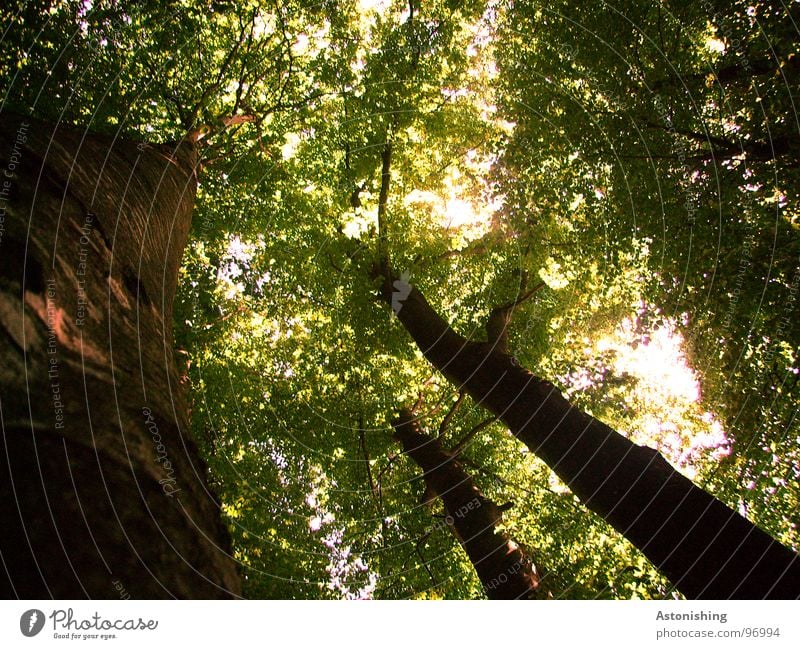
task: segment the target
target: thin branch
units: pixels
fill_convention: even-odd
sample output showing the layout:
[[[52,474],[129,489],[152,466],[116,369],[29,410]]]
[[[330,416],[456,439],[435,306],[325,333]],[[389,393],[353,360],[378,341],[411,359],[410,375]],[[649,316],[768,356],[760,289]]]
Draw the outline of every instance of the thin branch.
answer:
[[[381,183],[379,195],[378,210],[378,233],[379,246],[383,248],[383,242],[387,233],[386,223],[385,219],[389,193],[391,177],[392,145],[388,131],[387,132],[386,141],[381,156],[382,163],[381,170]],[[385,255],[381,254],[382,258]]]
[[[700,132],[689,129],[679,128],[663,123],[664,124],[657,123],[647,120],[643,120],[643,124],[650,129],[676,133],[700,143],[708,143],[714,147],[718,147],[727,150],[737,147],[735,143],[720,137],[714,136],[707,132]]]
[[[501,306],[494,308],[491,312],[486,324],[487,340],[488,344],[495,350],[501,353],[508,353],[508,329],[515,308],[530,298],[547,285],[544,281],[540,283],[514,300]]]
[[[218,68],[216,79],[213,83],[205,88],[191,110],[192,121],[196,120],[200,112],[210,97],[222,87],[226,75],[240,49],[247,39],[246,30],[246,24],[242,21],[240,16],[240,31],[236,42]]]
[[[438,434],[438,438],[443,437],[447,430],[452,420],[462,403],[467,393],[463,390],[459,392],[458,397],[442,420],[439,427]]]
[[[377,504],[380,506],[380,500],[378,496],[378,488],[373,478],[371,470],[369,453],[367,448],[363,423],[363,414],[362,414],[359,421],[359,441],[364,460],[371,493]]]
[[[459,256],[466,256],[482,254],[486,253],[490,248],[490,246],[481,240],[478,240],[477,244],[461,249],[453,249],[445,251],[436,257],[437,260],[446,259]]]
[[[458,441],[450,451],[453,458],[458,457],[463,451],[468,443],[480,432],[485,429],[490,425],[498,420],[497,415],[484,420],[471,429],[462,439]]]
[[[259,120],[257,116],[250,114],[243,114],[235,115],[235,114],[229,117],[224,117],[220,120],[224,128],[240,125],[246,123],[253,123]]]
[[[545,282],[541,282],[534,287],[515,300],[505,305],[501,308],[513,309],[529,299],[539,291],[547,286]]]
[[[418,391],[418,398],[411,410],[412,413],[416,414],[421,407],[424,401],[424,396],[423,389],[434,382],[437,374],[433,372]],[[426,413],[419,418],[422,419],[429,417],[438,412],[441,408],[443,402],[446,397],[443,397],[440,401],[430,412]]]
[[[402,455],[393,453],[387,456],[388,462],[384,467],[379,473],[377,479],[379,482],[383,478],[384,474],[389,470],[395,461]]]
[[[327,253],[330,263],[334,270],[340,274],[344,274],[344,273],[343,269],[338,266],[335,262],[331,253],[328,251]]]
[[[782,59],[776,57],[751,61],[745,66],[737,63],[723,67],[717,70],[711,68],[707,71],[703,71],[691,74],[680,75],[676,74],[656,81],[651,85],[652,91],[659,91],[669,85],[679,89],[688,87],[688,83],[697,82],[703,82],[711,76],[716,85],[720,86],[741,81],[749,81],[755,77],[773,74],[778,75],[782,68],[790,66],[800,67],[800,62],[794,58]]]
[[[538,495],[537,491],[522,486],[514,482],[507,480],[500,475],[486,468],[482,465],[462,455],[459,459],[459,461],[489,478],[503,485],[534,496]],[[558,495],[557,493],[548,487],[541,487],[540,490],[549,492]],[[569,502],[574,503],[570,498]]]
[[[392,466],[396,459],[402,455],[393,453],[388,456],[388,462],[378,474],[376,481],[378,497],[381,511],[383,511],[382,484],[383,477]]]
[[[435,588],[438,584],[438,583],[422,552],[421,546],[423,542],[427,540],[428,535],[424,535],[416,544],[416,552],[422,562],[422,564],[429,576],[432,584]]]

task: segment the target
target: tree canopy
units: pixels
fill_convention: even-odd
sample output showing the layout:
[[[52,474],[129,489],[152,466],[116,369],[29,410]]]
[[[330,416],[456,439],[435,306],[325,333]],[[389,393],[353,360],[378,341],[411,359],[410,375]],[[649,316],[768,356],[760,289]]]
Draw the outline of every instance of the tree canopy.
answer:
[[[572,402],[633,440],[660,451],[675,468],[797,552],[800,494],[800,334],[798,290],[800,286],[800,126],[795,107],[800,67],[797,2],[654,2],[348,0],[340,2],[37,0],[3,7],[3,108],[132,140],[156,143],[189,139],[200,148],[199,186],[188,247],[184,253],[175,305],[175,346],[191,403],[192,433],[208,466],[244,577],[244,595],[256,598],[477,598],[485,595],[472,563],[451,530],[442,501],[427,494],[422,471],[394,437],[392,423],[402,409],[412,409],[445,449],[457,449],[462,466],[490,502],[504,504],[502,531],[540,564],[545,592],[555,598],[673,598],[681,595],[630,542],[592,512],[496,418],[434,370],[381,298],[376,269],[387,258],[404,282],[410,280],[465,338],[490,344],[483,327],[493,310],[509,305],[508,350],[518,363],[555,384]]]

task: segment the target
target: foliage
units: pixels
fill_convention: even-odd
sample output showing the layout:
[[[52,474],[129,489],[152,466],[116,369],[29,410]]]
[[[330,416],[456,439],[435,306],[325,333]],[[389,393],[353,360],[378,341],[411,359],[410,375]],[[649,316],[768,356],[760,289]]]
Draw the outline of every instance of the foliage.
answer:
[[[800,69],[796,34],[797,4],[786,10],[765,2],[458,2],[242,2],[177,0],[143,3],[38,0],[3,8],[6,106],[136,139],[177,140],[188,133],[198,141],[203,160],[191,241],[185,253],[176,308],[176,341],[191,387],[193,428],[215,481],[251,598],[481,598],[473,568],[442,520],[441,505],[422,503],[422,480],[391,438],[388,423],[398,408],[420,400],[435,427],[455,400],[451,385],[432,371],[377,296],[370,270],[384,250],[461,332],[480,340],[488,312],[542,281],[546,286],[516,308],[510,344],[520,362],[558,384],[575,402],[642,443],[657,446],[679,467],[783,541],[797,548],[798,458],[798,171],[800,139],[791,90]],[[674,598],[669,586],[631,545],[593,515],[499,424],[492,424],[470,441],[464,460],[488,498],[513,502],[504,523],[544,568],[554,598]],[[683,385],[698,386],[696,395],[665,389],[663,377],[630,369],[656,339],[670,348],[657,362],[684,364]],[[453,445],[486,416],[478,405],[465,402],[444,434]],[[382,163],[391,151],[388,201],[381,207]]]

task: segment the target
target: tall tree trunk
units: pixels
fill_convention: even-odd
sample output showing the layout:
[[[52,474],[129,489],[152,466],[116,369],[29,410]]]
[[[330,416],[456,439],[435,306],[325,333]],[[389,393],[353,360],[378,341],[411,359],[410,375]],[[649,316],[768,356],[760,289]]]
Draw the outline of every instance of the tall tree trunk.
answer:
[[[794,599],[800,597],[800,557],[679,473],[656,450],[636,444],[569,403],[554,386],[521,367],[508,355],[497,351],[492,345],[468,341],[452,329],[415,287],[395,277],[385,265],[375,270],[384,276],[381,294],[429,361],[450,380],[499,417],[520,440],[549,465],[587,507],[602,517],[636,546],[687,598],[775,598]]]
[[[540,576],[531,558],[513,541],[496,527],[502,520],[501,508],[484,496],[454,456],[443,449],[439,440],[423,433],[413,412],[404,409],[393,424],[396,438],[402,443],[404,451],[423,470],[426,487],[442,499],[447,513],[446,520],[469,557],[489,599],[525,599],[547,596],[540,592]]]
[[[206,484],[205,468],[191,439],[186,398],[181,389],[172,350],[172,309],[181,254],[188,235],[196,187],[194,146],[150,146],[44,124],[3,113],[0,134],[0,336],[3,363],[0,367],[0,417],[5,455],[0,470],[4,493],[0,496],[2,592],[6,597],[185,598],[231,597],[240,593],[240,580],[215,498]]]

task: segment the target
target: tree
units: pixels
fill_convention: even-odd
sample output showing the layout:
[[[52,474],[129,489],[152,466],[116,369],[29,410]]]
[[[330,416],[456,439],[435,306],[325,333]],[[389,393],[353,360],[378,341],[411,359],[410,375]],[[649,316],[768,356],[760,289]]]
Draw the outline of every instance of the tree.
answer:
[[[171,146],[136,143],[60,127],[4,112],[0,140],[7,157],[3,185],[2,293],[3,369],[0,373],[0,397],[4,443],[2,518],[3,595],[26,598],[113,598],[123,591],[134,597],[236,597],[241,591],[240,577],[231,556],[230,540],[190,432],[188,406],[172,352],[172,309],[181,255],[188,234],[195,192],[196,150],[185,141]]]
[[[502,509],[483,495],[458,461],[459,448],[451,452],[443,450],[440,440],[422,432],[417,416],[411,409],[403,409],[393,423],[395,437],[402,443],[404,450],[424,472],[423,476],[426,484],[426,497],[431,500],[440,497],[444,503],[446,514],[445,522],[451,528],[471,560],[487,594],[490,599],[530,599],[541,593],[541,572],[522,548],[498,528],[502,520]]]
[[[800,333],[794,316],[798,277],[797,199],[798,167],[791,151],[799,133],[792,105],[797,56],[796,9],[765,3],[675,2],[645,6],[631,1],[596,8],[567,1],[555,4],[517,3],[501,25],[497,60],[501,70],[498,112],[516,126],[494,175],[507,199],[505,215],[513,228],[530,228],[550,243],[551,264],[560,264],[560,277],[571,283],[564,292],[583,293],[587,249],[599,265],[616,265],[619,253],[633,247],[647,249],[641,291],[642,301],[657,308],[648,318],[682,331],[687,355],[697,373],[703,402],[722,424],[731,449],[700,474],[710,490],[796,550],[795,523],[798,501],[797,481],[790,467],[796,465],[797,350]],[[607,390],[600,388],[591,400],[586,390],[574,396],[608,421],[620,409],[608,405]],[[566,376],[565,361],[593,363],[573,354],[559,360],[551,352],[542,371],[551,376]],[[591,332],[579,332],[573,315],[549,336],[578,339]],[[541,365],[541,356],[529,355],[518,345],[518,351],[526,366]]]
[[[388,257],[467,340],[509,344],[521,364],[568,394],[570,403],[630,439],[635,446],[655,447],[679,471],[787,546],[797,550],[797,394],[796,221],[792,76],[797,55],[792,13],[762,2],[588,5],[572,2],[303,2],[168,2],[144,4],[70,1],[4,4],[4,106],[135,142],[194,140],[199,188],[173,306],[179,381],[191,384],[191,436],[204,458],[248,597],[485,597],[469,555],[445,526],[436,526],[421,506],[419,467],[398,452],[387,415],[420,397],[434,409],[458,400],[455,387],[435,371],[378,299],[371,268]],[[503,516],[502,531],[547,558],[547,589],[555,597],[666,598],[680,596],[638,549],[584,505],[499,419],[473,435],[458,457],[488,501],[516,503]],[[647,356],[665,331],[674,333],[673,353],[691,380],[690,399],[651,389],[656,378],[624,367],[625,355]],[[482,403],[465,396],[442,445],[450,448],[487,418]]]
[[[552,385],[523,369],[490,338],[486,343],[471,342],[458,334],[432,309],[420,292],[398,277],[384,264],[381,296],[393,309],[426,358],[456,385],[505,422],[513,434],[544,460],[583,502],[634,543],[687,597],[716,599],[743,598],[797,598],[800,594],[800,557],[678,473],[655,450],[638,446],[592,417],[571,406]]]

